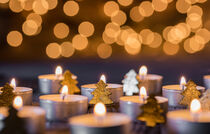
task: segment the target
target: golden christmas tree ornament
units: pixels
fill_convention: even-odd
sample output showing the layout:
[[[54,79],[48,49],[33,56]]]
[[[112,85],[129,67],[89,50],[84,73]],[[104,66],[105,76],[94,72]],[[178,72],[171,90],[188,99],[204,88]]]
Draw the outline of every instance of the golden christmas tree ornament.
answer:
[[[157,101],[157,100],[154,95],[150,95],[147,99],[146,104],[142,105],[140,108],[142,111],[142,113],[136,118],[141,121],[145,121],[146,122],[146,126],[153,127],[155,127],[157,123],[164,123],[165,121],[165,119],[163,115],[162,116],[163,111]]]
[[[14,89],[11,85],[10,87],[10,84],[6,83],[3,88],[0,89],[0,90],[2,93],[0,95],[0,107],[3,106],[7,106],[7,107],[12,105],[14,97],[15,97],[15,95],[13,91],[14,91]]]
[[[100,80],[96,85],[96,89],[91,93],[93,96],[94,97],[90,100],[89,104],[98,104],[96,103],[101,102],[105,104],[111,104],[114,102],[110,99],[109,95],[110,97],[111,93],[107,88],[106,90],[107,84],[102,80]]]
[[[186,85],[185,84],[186,88],[181,94],[183,97],[181,101],[180,102],[181,105],[184,105],[189,107],[192,100],[195,99],[199,99],[199,97],[201,94],[199,90],[198,91],[196,87],[198,86],[191,80],[190,79]]]
[[[80,91],[80,89],[76,86],[78,83],[79,82],[75,79],[73,79],[73,75],[74,76],[69,70],[66,70],[64,74],[64,79],[61,83],[62,86],[67,85],[69,90],[68,89],[68,94],[73,94],[81,92]]]

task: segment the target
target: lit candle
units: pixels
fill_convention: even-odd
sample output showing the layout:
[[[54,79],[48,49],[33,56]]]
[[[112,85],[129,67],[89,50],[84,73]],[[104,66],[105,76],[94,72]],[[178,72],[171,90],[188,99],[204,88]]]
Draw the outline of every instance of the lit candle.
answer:
[[[56,74],[57,79],[62,79],[62,77],[63,71],[61,66],[57,66],[55,72],[55,76]]]
[[[120,97],[120,112],[125,114],[128,115],[131,119],[135,121],[136,119],[140,114],[142,112],[140,108],[141,105],[145,104],[147,98],[147,94],[146,90],[147,91],[145,87],[141,87],[139,96],[126,96]],[[164,114],[166,114],[168,110],[168,99],[164,97],[159,96],[155,96],[155,97],[163,110],[164,110]]]
[[[167,117],[167,122],[168,134],[199,134],[197,133],[204,134],[209,134],[210,132],[209,125],[210,127],[210,112],[202,112],[201,110],[201,106],[199,100],[195,99],[191,101],[190,110],[179,110],[168,112]]]
[[[28,87],[21,87],[17,86],[15,78],[12,78],[11,83],[10,81],[10,86],[14,88],[14,91],[13,91],[16,96],[21,96],[23,100],[23,104],[26,105],[32,105],[33,93],[33,89]],[[2,88],[1,86],[0,89]],[[1,94],[1,90],[0,92]]]
[[[148,70],[146,66],[142,66],[141,68],[140,66],[139,72],[139,76],[138,74],[137,78],[139,82],[139,88],[143,86],[151,90],[148,90],[148,95],[153,94],[157,95],[161,95],[161,89],[163,76],[158,75],[154,74],[148,74]]]
[[[112,94],[110,96],[111,100],[115,102],[115,103],[119,102],[119,99],[122,95],[123,97],[123,86],[120,84],[118,84],[106,83],[106,79],[105,75],[102,75],[100,78],[100,80],[103,80],[107,85],[107,89],[109,89]],[[88,103],[93,97],[94,96],[90,93],[93,92],[96,88],[95,84],[84,84],[86,85],[82,85],[81,88],[81,93],[83,96],[87,96],[88,98]]]
[[[94,113],[92,114],[87,114],[79,116],[76,116],[69,119],[70,129],[70,133],[73,134],[130,134],[131,130],[131,122],[130,118],[126,115],[119,113],[106,113],[106,108],[104,104],[102,103],[97,103],[94,108]]]
[[[210,89],[210,75],[204,75],[203,78],[204,84],[206,89]]]
[[[183,97],[181,94],[185,88],[186,83],[186,79],[183,77],[181,77],[180,84],[174,85],[166,85],[162,87],[162,95],[167,98],[168,98],[169,109],[171,110],[176,109],[181,109],[185,108],[185,106],[183,107],[184,106],[179,104],[179,103]],[[196,88],[202,93],[205,91],[205,88],[201,86],[197,86]]]
[[[35,106],[23,106],[23,101],[21,96],[16,96],[14,99],[13,103],[13,107],[17,109],[18,111],[18,115],[19,117],[24,119],[26,127],[25,125],[25,127],[27,131],[28,134],[44,134],[45,132],[45,110],[39,107]],[[0,119],[1,120],[8,116],[8,107],[1,107],[0,110],[0,116],[4,117]],[[1,126],[1,123],[0,125]],[[1,130],[1,127],[0,128]]]
[[[65,121],[70,117],[78,115],[87,113],[88,105],[88,99],[86,96],[76,95],[69,95],[68,92],[68,87],[64,85],[61,91],[61,94],[57,94],[43,95],[39,97],[40,101],[40,106],[44,109],[46,110],[46,116],[47,120],[52,121]]]

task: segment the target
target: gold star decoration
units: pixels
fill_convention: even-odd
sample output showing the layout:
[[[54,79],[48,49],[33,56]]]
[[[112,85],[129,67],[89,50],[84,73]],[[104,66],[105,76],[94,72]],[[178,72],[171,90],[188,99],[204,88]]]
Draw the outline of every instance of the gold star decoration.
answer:
[[[14,97],[15,97],[15,95],[13,91],[14,91],[14,88],[7,83],[6,83],[3,88],[0,89],[0,90],[2,93],[0,95],[0,106],[7,106],[7,107],[12,105]]]

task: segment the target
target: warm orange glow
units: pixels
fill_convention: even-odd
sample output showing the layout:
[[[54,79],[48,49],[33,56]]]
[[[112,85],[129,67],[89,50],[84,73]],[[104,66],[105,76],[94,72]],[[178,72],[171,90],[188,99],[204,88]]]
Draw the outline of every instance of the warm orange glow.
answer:
[[[61,66],[57,66],[55,72],[56,77],[61,77],[63,72],[63,70]]]
[[[142,38],[142,43],[146,45],[147,45],[151,44],[154,40],[154,33],[149,29],[144,29],[142,30],[141,30],[140,34]]]
[[[0,3],[4,3],[2,4],[9,2],[9,0],[0,0]]]
[[[120,5],[124,6],[128,6],[132,4],[133,2],[133,0],[117,0]]]
[[[57,4],[58,4],[58,0],[45,0],[48,2],[49,6],[49,10],[51,10],[55,8],[56,8]]]
[[[22,108],[23,104],[23,101],[21,96],[16,96],[13,101],[13,107],[17,109],[17,110]]]
[[[97,117],[104,117],[106,114],[106,108],[104,104],[102,103],[97,103],[94,107],[94,115]]]
[[[61,55],[64,57],[70,57],[74,54],[75,50],[72,44],[73,43],[67,42],[63,42],[61,45]]]
[[[87,21],[80,23],[79,27],[78,28],[78,32],[82,35],[86,37],[88,37],[92,35],[93,35],[94,31],[94,25],[91,23]]]
[[[203,38],[204,42],[205,43],[209,42],[210,38],[210,31],[206,30],[208,29],[202,28],[196,31],[196,36],[201,36],[199,37]]]
[[[97,49],[97,53],[100,58],[105,59],[109,58],[111,56],[112,52],[112,47],[110,45],[103,43],[102,43],[98,45]]]
[[[46,52],[47,56],[54,59],[59,57],[61,54],[61,48],[59,44],[55,43],[51,43],[47,45],[49,46],[46,47]]]
[[[181,14],[187,13],[188,9],[192,6],[191,5],[188,1],[187,3],[187,0],[178,0],[176,3],[176,8],[178,12],[183,13]]]
[[[33,3],[32,7],[34,12],[38,14],[42,15],[48,12],[49,6],[48,2],[45,0],[35,0]]]
[[[155,32],[154,35],[154,39],[149,45],[149,47],[154,48],[158,48],[162,43],[162,38],[160,34]]]
[[[180,82],[180,86],[183,91],[185,89],[186,81],[185,77],[183,76],[182,75]]]
[[[100,80],[102,80],[105,84],[106,82],[106,78],[104,74],[102,76],[101,74]]]
[[[140,89],[139,96],[140,94],[140,99],[142,99],[144,101],[146,99],[147,95],[146,88],[145,87],[141,87]]]
[[[203,12],[202,8],[196,5],[192,5],[194,6],[191,6],[187,12],[188,17],[190,14],[196,14],[200,16],[204,15],[203,14]]]
[[[61,94],[65,96],[66,95],[68,95],[68,86],[66,85],[64,85],[61,90]]]
[[[9,3],[9,7],[13,12],[18,13],[22,11],[23,9],[21,3],[21,1],[17,0],[10,0]]]
[[[29,19],[31,20],[27,20],[23,23],[22,27],[22,31],[25,32],[23,33],[29,36],[35,35],[37,33],[38,27],[37,23],[33,20]]]
[[[142,76],[142,78],[146,76],[147,75],[147,71],[148,71],[146,66],[144,65],[140,67],[139,71],[140,79]]]
[[[7,37],[7,41],[9,45],[13,47],[17,47],[20,46],[23,40],[23,38],[22,34],[18,31],[12,31],[8,33]]]
[[[139,6],[137,6],[133,7],[130,11],[130,18],[135,22],[139,22],[143,20],[144,18],[140,13],[138,7]]]
[[[140,4],[139,9],[139,11],[142,16],[147,17],[151,16],[153,14],[154,10],[154,8],[151,2],[149,1],[144,1]]]
[[[88,45],[88,39],[85,37],[79,34],[78,34],[74,36],[72,40],[73,47],[78,50],[82,50],[86,48]]]
[[[184,50],[188,53],[193,54],[191,53],[195,53],[195,51],[191,49],[190,44],[190,38],[189,38],[185,40],[184,43]]]
[[[53,31],[55,36],[60,39],[66,38],[67,37],[69,33],[69,29],[68,25],[67,25],[64,23],[57,23],[54,27]]]
[[[163,51],[168,55],[173,55],[177,54],[177,53],[179,50],[179,45],[177,44],[172,44],[168,42],[165,42],[163,45]]]
[[[109,16],[110,17],[111,17],[113,13],[118,11],[119,10],[119,6],[116,2],[112,1],[107,1],[104,6],[104,11],[105,15]]]
[[[30,13],[27,17],[26,20],[31,20],[35,21],[38,26],[41,26],[42,22],[42,17],[38,14],[34,13]]]
[[[120,10],[115,12],[111,15],[111,20],[112,22],[121,26],[121,25],[125,24],[126,20],[127,20],[127,16],[126,15],[123,11]]]
[[[68,1],[64,4],[63,9],[64,13],[68,16],[74,16],[78,14],[79,10],[79,4],[76,2],[71,0],[69,1]]]
[[[10,81],[10,86],[12,86],[15,90],[16,88],[16,83],[15,78],[12,78],[11,83]]]
[[[190,112],[195,113],[200,113],[201,111],[201,105],[199,100],[198,99],[194,99],[191,101],[190,108]]]
[[[114,23],[108,23],[105,27],[105,31],[104,31],[108,37],[113,38],[115,38],[119,35],[120,31],[120,26],[118,24]]]
[[[158,12],[162,12],[162,11],[166,10],[166,9],[168,5],[168,1],[166,0],[152,0],[152,4],[154,8],[154,10]]]

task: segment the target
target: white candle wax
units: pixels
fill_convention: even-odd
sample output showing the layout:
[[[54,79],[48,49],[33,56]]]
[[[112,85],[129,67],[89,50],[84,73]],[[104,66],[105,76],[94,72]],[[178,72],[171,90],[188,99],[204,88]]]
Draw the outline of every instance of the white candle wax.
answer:
[[[70,129],[72,134],[81,134],[79,133],[88,134],[98,133],[103,134],[115,134],[121,132],[121,134],[130,134],[131,129],[130,128],[131,121],[129,117],[123,114],[117,113],[107,113],[101,122],[97,122],[99,121],[95,118],[94,114],[89,114],[73,117],[69,119]]]
[[[24,119],[27,131],[30,134],[44,134],[45,132],[45,110],[39,107],[33,106],[24,106],[18,111],[18,115],[19,117]],[[0,131],[2,128],[3,124],[2,124],[3,119],[7,117],[9,113],[8,112],[8,108],[6,107],[1,107],[0,110]]]
[[[23,105],[31,105],[32,104],[33,96],[33,89],[28,87],[16,87],[15,90],[13,90],[16,96],[21,96],[23,100]],[[2,88],[4,87],[0,87],[0,89]],[[0,93],[2,92],[1,90]]]
[[[59,121],[68,120],[66,119],[72,116],[83,114],[87,112],[88,104],[88,98],[84,96],[78,95],[66,95],[63,100],[60,94],[52,94],[50,95],[44,95],[40,96],[40,106],[46,110],[46,118],[51,121]]]
[[[112,94],[111,93],[110,98],[113,100],[111,101],[118,102],[119,102],[119,99],[122,95],[123,97],[123,86],[121,84],[117,84],[107,83],[107,87],[105,88],[109,89]],[[88,97],[88,101],[90,101],[92,99],[93,95],[90,93],[92,92],[96,89],[96,85],[95,87],[96,84],[85,84],[87,85],[82,85],[81,88],[81,94]]]

